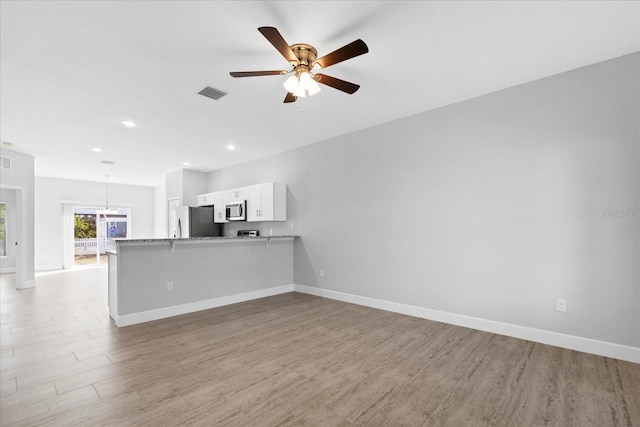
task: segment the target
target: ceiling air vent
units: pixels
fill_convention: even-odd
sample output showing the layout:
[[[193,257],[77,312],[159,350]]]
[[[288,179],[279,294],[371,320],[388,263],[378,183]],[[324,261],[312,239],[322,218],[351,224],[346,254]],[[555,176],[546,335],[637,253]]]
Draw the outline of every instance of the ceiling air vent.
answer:
[[[224,92],[214,88],[208,87],[206,87],[200,91],[199,94],[215,100],[217,100],[221,98],[226,95],[228,94]]]
[[[111,165],[115,164],[115,161],[106,160],[102,160],[100,164]]]
[[[5,157],[0,157],[0,168],[3,169],[11,169],[11,158]]]

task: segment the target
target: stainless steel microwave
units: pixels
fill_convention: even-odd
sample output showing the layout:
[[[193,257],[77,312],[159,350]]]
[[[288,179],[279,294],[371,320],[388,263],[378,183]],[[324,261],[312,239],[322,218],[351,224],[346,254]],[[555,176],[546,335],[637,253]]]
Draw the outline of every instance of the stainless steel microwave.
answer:
[[[230,202],[226,204],[226,221],[242,221],[246,220],[246,200],[241,200],[243,201],[238,201]]]

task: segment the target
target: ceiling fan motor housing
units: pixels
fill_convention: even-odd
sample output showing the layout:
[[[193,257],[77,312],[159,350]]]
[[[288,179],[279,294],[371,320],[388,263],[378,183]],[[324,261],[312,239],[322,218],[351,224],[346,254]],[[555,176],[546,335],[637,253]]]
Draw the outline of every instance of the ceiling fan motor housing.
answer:
[[[308,71],[312,68],[317,57],[317,50],[313,46],[306,44],[296,44],[289,46],[300,63],[296,64],[292,64],[298,73],[298,67],[304,68],[299,72]]]

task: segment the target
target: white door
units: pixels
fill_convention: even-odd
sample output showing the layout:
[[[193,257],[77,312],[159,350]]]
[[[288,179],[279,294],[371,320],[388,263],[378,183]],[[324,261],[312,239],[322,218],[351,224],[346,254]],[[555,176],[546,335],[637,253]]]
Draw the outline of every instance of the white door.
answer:
[[[177,235],[177,211],[176,213],[177,208],[181,206],[181,197],[172,198],[167,200],[167,215],[168,237],[171,238],[175,238]]]
[[[72,211],[74,224],[69,231],[73,238],[73,266],[100,264],[106,264],[109,258],[105,255],[107,251],[116,249],[115,239],[130,237],[131,229],[131,210],[127,208],[123,209],[113,209],[106,210],[95,207],[85,207],[75,206]]]

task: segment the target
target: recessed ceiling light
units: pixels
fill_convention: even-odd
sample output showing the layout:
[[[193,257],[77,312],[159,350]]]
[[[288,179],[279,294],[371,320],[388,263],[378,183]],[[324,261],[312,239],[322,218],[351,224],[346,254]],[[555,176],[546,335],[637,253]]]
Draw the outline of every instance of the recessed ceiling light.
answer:
[[[97,147],[93,148],[92,147],[92,151],[96,152],[97,153],[102,152],[102,149]]]
[[[183,162],[184,167],[185,166],[189,166],[191,164],[188,162]]]
[[[236,150],[237,147],[235,145],[231,144],[229,145],[227,145],[227,149],[231,151]]]
[[[132,121],[126,120],[125,120],[121,122],[124,126],[129,127],[135,127],[136,125],[136,123]]]

